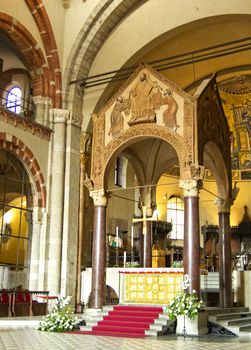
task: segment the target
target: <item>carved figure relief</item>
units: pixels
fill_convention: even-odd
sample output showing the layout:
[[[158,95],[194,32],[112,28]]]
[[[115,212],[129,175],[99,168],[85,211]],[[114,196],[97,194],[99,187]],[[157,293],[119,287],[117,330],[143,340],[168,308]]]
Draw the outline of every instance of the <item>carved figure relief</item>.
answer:
[[[124,130],[124,118],[123,113],[128,116],[129,115],[130,107],[130,101],[128,98],[127,101],[124,97],[120,96],[117,100],[113,109],[110,116],[110,122],[111,124],[110,129],[108,135],[116,136],[119,133]]]
[[[177,129],[181,126],[177,125],[177,119],[176,114],[178,109],[178,105],[176,101],[172,96],[172,91],[168,89],[166,90],[165,90],[163,94],[164,96],[162,100],[162,105],[167,105],[167,108],[164,110],[163,115],[163,122],[166,127],[175,132],[177,131]]]
[[[131,118],[128,123],[130,126],[137,123],[142,122],[145,120],[149,122],[150,121],[155,121],[155,108],[153,103],[154,99],[153,98],[154,88],[155,84],[151,80],[147,73],[141,72],[139,79],[132,88],[129,94],[129,98],[131,105]]]

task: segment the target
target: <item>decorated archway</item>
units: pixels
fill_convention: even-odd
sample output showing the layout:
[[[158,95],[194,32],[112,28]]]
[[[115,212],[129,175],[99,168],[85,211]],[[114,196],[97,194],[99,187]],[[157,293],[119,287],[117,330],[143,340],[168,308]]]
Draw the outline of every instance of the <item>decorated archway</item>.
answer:
[[[204,128],[200,129],[202,102],[201,93],[192,97],[148,66],[142,64],[131,77],[107,103],[97,115],[93,115],[93,148],[90,185],[90,194],[94,201],[94,218],[92,263],[93,273],[91,303],[92,307],[100,307],[103,299],[103,283],[105,263],[105,245],[107,194],[106,178],[107,170],[112,159],[121,152],[136,151],[139,143],[148,140],[160,140],[152,142],[151,149],[158,149],[161,143],[168,145],[173,149],[180,166],[180,186],[184,192],[185,211],[184,272],[190,276],[191,282],[191,288],[200,293],[200,244],[199,221],[199,191],[203,178],[204,170],[203,157],[200,150],[211,152],[210,144],[206,147],[207,142],[202,140],[210,141],[210,133]],[[143,169],[151,169],[150,173],[145,176],[138,176],[139,185],[143,188],[150,187],[157,176],[152,162],[147,161],[142,158],[138,163],[139,173],[143,174]],[[152,191],[141,190],[143,218],[152,211]],[[223,145],[226,146],[227,130],[224,114],[222,114],[222,122],[218,127],[219,137],[222,141],[218,146],[220,154],[225,155]],[[213,105],[213,114],[221,115],[220,105],[218,96],[214,90],[213,97],[217,103]],[[146,146],[145,150],[150,158],[157,159],[157,152],[151,153]],[[169,152],[165,152],[162,157],[168,163]],[[205,91],[208,86],[204,84],[199,91]],[[224,179],[227,183],[225,187],[229,189],[228,176]],[[145,236],[147,238],[148,230],[146,223]],[[208,105],[207,114],[212,110]],[[144,251],[148,245],[144,243]],[[136,158],[140,159],[139,152]]]

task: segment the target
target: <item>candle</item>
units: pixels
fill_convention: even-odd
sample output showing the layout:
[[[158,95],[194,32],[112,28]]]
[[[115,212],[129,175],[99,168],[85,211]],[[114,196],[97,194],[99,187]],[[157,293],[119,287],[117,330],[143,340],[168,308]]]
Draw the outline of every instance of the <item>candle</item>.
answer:
[[[118,242],[119,244],[118,237],[118,232],[119,230],[117,225],[116,228],[116,247],[118,247]]]
[[[134,228],[132,225],[131,232],[131,246],[133,249],[134,243]]]
[[[126,262],[126,251],[124,251],[124,257],[123,264],[125,268]]]

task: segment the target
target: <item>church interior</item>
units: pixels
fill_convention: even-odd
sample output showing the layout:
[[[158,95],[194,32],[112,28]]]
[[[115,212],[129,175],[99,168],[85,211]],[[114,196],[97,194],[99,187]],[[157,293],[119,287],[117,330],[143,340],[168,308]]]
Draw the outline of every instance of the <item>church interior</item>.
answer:
[[[28,290],[48,295],[71,295],[76,307],[102,308],[103,304],[120,302],[119,283],[112,271],[129,271],[122,283],[133,284],[134,271],[184,272],[190,276],[193,290],[208,292],[206,301],[209,306],[251,306],[251,193],[251,79],[250,48],[251,4],[245,0],[190,0],[186,1],[162,0],[0,0],[0,291]],[[150,303],[146,294],[141,298],[135,291],[126,295],[129,301]],[[167,301],[159,288],[157,293],[148,294],[155,304]],[[0,308],[0,317],[10,313],[8,308]]]

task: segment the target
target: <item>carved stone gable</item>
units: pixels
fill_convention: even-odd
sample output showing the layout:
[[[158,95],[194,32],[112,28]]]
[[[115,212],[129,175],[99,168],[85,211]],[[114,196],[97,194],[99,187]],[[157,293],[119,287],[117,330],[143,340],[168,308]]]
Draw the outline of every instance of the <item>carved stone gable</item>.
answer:
[[[180,161],[180,166],[183,172],[186,165],[194,162],[193,145],[193,139],[192,134],[193,130],[194,108],[194,99],[170,81],[147,65],[141,65],[134,73],[121,87],[93,119],[94,130],[93,131],[93,145],[91,178],[95,189],[102,188],[104,182],[104,178],[105,169],[112,155],[134,138],[149,136],[162,139],[173,146],[177,153]],[[190,177],[190,168],[189,168],[185,177]],[[186,140],[186,148],[184,145],[184,137]]]
[[[128,130],[132,126],[137,124],[154,123],[158,125],[163,126],[172,132],[183,136],[184,130],[183,116],[184,114],[184,102],[192,98],[179,88],[148,66],[141,66],[102,109],[100,113],[105,115],[105,145],[124,131]]]

